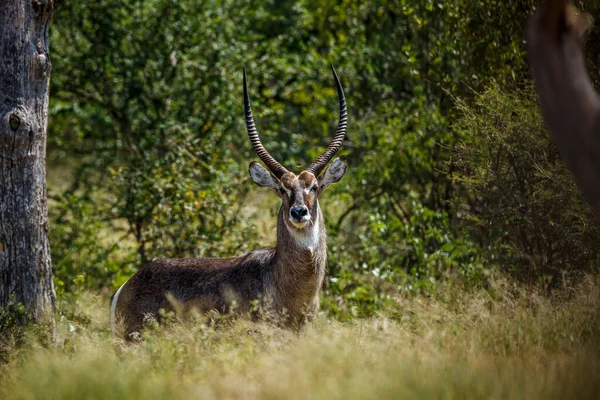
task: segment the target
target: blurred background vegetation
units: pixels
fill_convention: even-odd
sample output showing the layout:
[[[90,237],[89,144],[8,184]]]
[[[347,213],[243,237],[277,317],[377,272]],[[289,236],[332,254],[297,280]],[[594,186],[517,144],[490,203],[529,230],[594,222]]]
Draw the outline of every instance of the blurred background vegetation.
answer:
[[[539,114],[524,53],[523,27],[537,0],[381,0],[368,2],[352,0],[211,1],[193,0],[107,0],[100,2],[62,2],[51,26],[53,66],[48,150],[52,256],[57,290],[61,296],[119,286],[149,259],[167,257],[231,256],[274,243],[277,199],[260,190],[248,179],[247,166],[255,157],[243,127],[241,70],[247,67],[255,117],[265,146],[280,162],[298,172],[327,146],[338,120],[337,100],[328,64],[333,62],[344,85],[350,113],[349,132],[342,153],[351,165],[345,178],[321,199],[329,235],[329,256],[323,310],[338,319],[372,315],[401,295],[434,292],[438,283],[451,280],[470,288],[486,286],[491,275],[506,273],[526,283],[542,281],[550,289],[598,268],[600,224],[583,201],[552,144]],[[588,66],[595,83],[600,83],[600,29],[591,31],[587,49]],[[576,1],[577,5],[597,17],[600,6],[595,0]]]

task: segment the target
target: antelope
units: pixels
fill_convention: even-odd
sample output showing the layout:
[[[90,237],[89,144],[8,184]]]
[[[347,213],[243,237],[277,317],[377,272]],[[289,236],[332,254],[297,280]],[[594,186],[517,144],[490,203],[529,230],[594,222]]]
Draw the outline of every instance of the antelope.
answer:
[[[591,18],[578,12],[569,0],[548,0],[530,20],[526,32],[529,63],[532,70],[544,119],[561,154],[574,175],[576,182],[595,211],[600,215],[600,99],[593,86],[587,73],[582,50],[584,34],[591,25]]]
[[[319,291],[323,282],[326,264],[326,231],[318,198],[328,186],[339,181],[346,171],[347,164],[343,158],[337,158],[326,168],[341,146],[347,130],[347,109],[343,88],[332,64],[331,66],[339,100],[340,115],[336,134],[326,150],[299,175],[289,171],[272,157],[262,144],[252,115],[244,68],[243,75],[243,89],[246,129],[253,148],[268,170],[254,160],[249,167],[250,176],[257,185],[270,189],[281,199],[276,228],[277,238],[276,247],[255,250],[239,257],[223,258],[158,259],[148,263],[119,288],[111,299],[111,328],[113,336],[131,340],[139,334],[147,317],[151,317],[160,322],[160,309],[182,312],[196,310],[203,313],[215,310],[221,313],[252,313],[257,304],[266,307],[269,314],[277,317],[283,325],[299,328],[306,321],[314,318],[319,308]]]

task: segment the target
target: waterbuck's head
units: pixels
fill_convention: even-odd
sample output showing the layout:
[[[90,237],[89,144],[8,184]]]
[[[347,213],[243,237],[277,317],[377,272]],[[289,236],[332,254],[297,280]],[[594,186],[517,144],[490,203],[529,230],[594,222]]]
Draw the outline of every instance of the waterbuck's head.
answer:
[[[282,214],[287,227],[293,231],[300,232],[318,224],[319,208],[318,197],[329,185],[338,181],[344,176],[347,165],[344,159],[336,158],[327,169],[327,165],[340,148],[346,133],[347,125],[347,109],[344,93],[338,77],[333,66],[331,66],[338,92],[340,111],[338,127],[334,138],[326,150],[311,164],[303,171],[297,175],[289,171],[273,158],[263,146],[258,135],[252,114],[246,82],[246,74],[244,69],[243,77],[245,114],[247,131],[254,150],[267,167],[268,171],[259,162],[251,162],[249,169],[252,178],[257,185],[271,189],[276,195],[282,199]]]

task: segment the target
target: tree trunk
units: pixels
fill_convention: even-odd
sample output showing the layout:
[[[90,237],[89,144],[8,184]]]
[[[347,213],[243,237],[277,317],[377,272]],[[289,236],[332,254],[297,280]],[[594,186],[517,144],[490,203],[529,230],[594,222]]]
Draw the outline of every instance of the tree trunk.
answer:
[[[55,296],[53,285],[48,237],[48,226],[45,164],[50,72],[51,66],[48,50],[48,27],[56,0],[2,0],[0,8],[0,308],[16,302],[23,304],[34,319],[39,322],[45,316],[53,316]]]

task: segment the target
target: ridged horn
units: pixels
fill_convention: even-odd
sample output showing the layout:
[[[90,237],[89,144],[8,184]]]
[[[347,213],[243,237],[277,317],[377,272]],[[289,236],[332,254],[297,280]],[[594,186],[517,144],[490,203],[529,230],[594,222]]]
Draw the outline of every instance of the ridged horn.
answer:
[[[338,127],[335,135],[332,141],[328,147],[307,169],[307,171],[312,172],[317,178],[324,168],[331,160],[340,148],[345,137],[347,129],[347,107],[343,89],[337,74],[332,64],[330,64],[336,84],[339,101],[340,113]]]
[[[246,71],[244,67],[243,72],[243,80],[244,102],[246,126],[249,138],[254,149],[258,156],[274,175],[279,179],[289,171],[275,160],[264,147],[261,142],[256,128],[251,109],[249,96],[247,88],[246,77]]]

